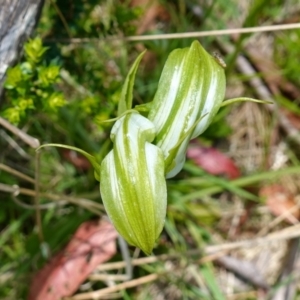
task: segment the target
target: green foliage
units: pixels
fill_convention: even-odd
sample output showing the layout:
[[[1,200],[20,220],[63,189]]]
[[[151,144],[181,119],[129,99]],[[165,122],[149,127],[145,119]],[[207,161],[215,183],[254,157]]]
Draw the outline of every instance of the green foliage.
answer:
[[[142,114],[150,110],[148,104],[153,99],[164,63],[168,55],[173,49],[187,47],[191,44],[191,39],[158,40],[135,43],[110,38],[137,34],[137,18],[144,13],[140,8],[130,6],[131,1],[95,0],[62,0],[46,1],[36,33],[43,38],[29,41],[24,48],[24,57],[18,65],[8,71],[5,85],[6,98],[1,108],[1,114],[15,124],[27,125],[28,133],[44,143],[70,144],[69,149],[81,148],[92,155],[92,164],[99,163],[111,148],[109,134],[112,123],[102,123],[106,120],[117,117],[119,100],[122,96],[122,86],[130,66],[141,50],[141,45],[148,50],[137,72],[133,91],[129,93],[135,108],[137,103]],[[249,175],[232,181],[209,175],[188,161],[179,176],[168,181],[168,210],[165,228],[154,254],[181,255],[179,260],[174,259],[134,269],[134,278],[151,273],[163,274],[154,288],[162,291],[171,285],[181,291],[181,299],[223,299],[215,269],[210,263],[199,267],[200,251],[193,257],[180,251],[198,250],[216,241],[214,237],[227,238],[227,232],[219,230],[224,211],[224,199],[218,195],[234,195],[246,203],[251,200],[257,207],[263,203],[253,190],[262,182],[271,178],[278,180],[286,175],[299,173],[299,167],[286,168],[282,170]],[[1,192],[0,228],[1,262],[0,299],[25,299],[31,275],[46,263],[38,236],[34,210],[22,207],[15,200],[31,206],[33,198],[21,194],[16,197]],[[245,25],[272,24],[282,20],[286,21],[286,8],[292,1],[297,4],[297,0],[287,1],[284,6],[279,0],[265,1],[255,0],[249,11],[245,11],[239,1],[205,1],[201,0],[175,1],[161,0],[160,5],[167,11],[168,19],[161,19],[158,12],[155,26],[146,28],[146,34],[212,30],[233,27],[237,18],[246,20]],[[41,194],[48,192],[63,199],[66,194],[78,199],[90,199],[100,206],[99,183],[95,181],[93,170],[82,171],[64,159],[64,149],[43,148],[40,174]],[[46,244],[53,255],[61,249],[80,223],[96,216],[75,203],[58,205],[42,195],[40,203],[51,207],[41,212],[42,226]],[[299,57],[299,35],[296,31],[275,33],[274,59],[287,79],[299,83],[298,66],[295,62]],[[33,178],[35,169],[32,149],[22,146],[27,156],[23,157],[0,135],[0,158],[2,162]],[[226,139],[231,132],[226,119],[230,107],[222,107],[209,128],[200,138],[209,144],[217,144],[222,139]],[[0,170],[0,182],[34,190],[32,184]],[[155,299],[145,284],[140,289],[131,289],[124,293],[127,299]],[[293,102],[286,94],[277,101],[289,110],[298,114],[297,100]],[[201,38],[201,42],[211,54],[216,48],[215,37]],[[236,53],[244,52],[245,36],[241,36]],[[95,282],[92,289],[103,288],[103,284]],[[232,76],[230,66],[226,70],[228,76]],[[122,260],[121,254],[117,254],[114,260]],[[62,71],[68,73],[70,81],[65,78]],[[173,268],[166,272],[166,267],[171,264]],[[235,77],[235,81],[241,81],[241,75]],[[147,62],[149,52],[153,59]],[[128,97],[125,106],[132,103]],[[227,37],[219,37],[222,43]],[[137,293],[144,293],[141,297],[137,298]],[[193,268],[195,277],[189,272]]]
[[[55,5],[46,4],[45,9],[46,13],[43,16],[39,25],[40,29],[43,29],[42,33],[45,33],[44,29],[48,29],[50,34],[57,38],[64,37],[69,37],[70,33],[74,37],[91,37],[106,36],[114,34],[123,33],[127,35],[135,33],[135,27],[132,22],[140,16],[142,12],[139,7],[129,7],[129,1],[99,0],[82,1],[74,0],[76,1],[69,0],[67,1],[53,1]],[[61,30],[66,23],[69,26],[68,30]],[[64,25],[60,16],[63,15],[66,22]],[[56,14],[59,10],[61,14]]]
[[[17,124],[27,117],[31,115],[34,110],[40,111],[44,111],[50,114],[57,111],[58,108],[66,105],[66,101],[64,95],[56,89],[55,85],[60,81],[60,67],[53,62],[47,65],[44,59],[43,59],[48,47],[44,47],[40,38],[36,38],[27,42],[24,47],[25,52],[24,61],[11,68],[7,72],[7,78],[4,86],[6,90],[7,102],[6,109],[3,111],[2,115],[12,123]]]
[[[299,31],[295,31],[280,35],[276,36],[276,41],[277,46],[274,50],[274,59],[280,68],[284,70],[284,75],[289,78],[298,85],[300,84],[299,73],[299,65],[294,63],[299,59],[299,48],[298,46],[300,42],[300,35]],[[298,98],[298,107],[300,100]]]

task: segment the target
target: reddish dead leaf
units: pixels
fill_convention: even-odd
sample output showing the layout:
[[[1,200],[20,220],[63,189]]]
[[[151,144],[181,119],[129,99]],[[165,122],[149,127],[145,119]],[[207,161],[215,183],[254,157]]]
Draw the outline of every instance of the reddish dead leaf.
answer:
[[[278,184],[273,184],[275,185],[270,185],[262,187],[259,194],[266,199],[266,204],[273,215],[277,217],[285,213],[285,221],[290,222],[288,223],[294,224],[298,222],[299,216],[299,209],[296,205],[295,199],[294,195],[289,192],[285,187]]]
[[[59,300],[66,296],[71,296],[84,281],[87,277],[99,264],[108,261],[116,252],[116,245],[115,241],[118,235],[111,223],[102,220],[101,222],[90,221],[83,223],[78,229],[66,247],[59,253],[41,270],[37,273],[33,279],[30,289],[28,300]]]
[[[230,179],[234,179],[240,177],[240,172],[238,168],[232,160],[224,154],[218,150],[214,148],[210,147],[204,147],[199,144],[195,143],[190,145],[187,151],[187,157],[195,162],[194,163],[209,173],[215,175],[225,175]]]
[[[77,152],[72,150],[66,149],[62,149],[61,153],[65,160],[66,160],[75,166],[75,168],[82,171],[86,171],[90,169],[91,168],[91,164],[90,163],[84,156]]]

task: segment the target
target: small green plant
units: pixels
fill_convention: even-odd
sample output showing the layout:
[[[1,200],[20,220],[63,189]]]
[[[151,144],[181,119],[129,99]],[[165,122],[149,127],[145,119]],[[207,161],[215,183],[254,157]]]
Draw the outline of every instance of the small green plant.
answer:
[[[72,149],[78,151],[87,157],[94,167],[96,179],[100,181],[100,191],[106,211],[118,232],[126,239],[128,243],[142,249],[146,254],[150,255],[163,228],[165,220],[167,204],[166,178],[174,177],[183,168],[188,142],[203,133],[219,110],[223,106],[240,101],[267,102],[248,98],[239,98],[223,101],[225,94],[225,77],[224,66],[220,64],[195,40],[190,47],[174,50],[169,56],[165,64],[158,86],[157,91],[152,102],[132,108],[133,96],[133,87],[137,70],[144,53],[140,54],[131,68],[125,80],[119,102],[118,115],[112,128],[110,136],[113,143],[113,148],[102,161],[98,162],[96,158],[82,150],[74,147],[57,144],[47,144],[42,146],[55,146]]]
[[[17,125],[28,114],[33,110],[42,110],[50,113],[55,111],[66,104],[63,94],[56,89],[55,84],[59,82],[60,78],[60,67],[54,63],[47,64],[44,59],[44,55],[48,48],[44,47],[40,38],[35,38],[27,42],[24,47],[25,55],[25,61],[8,70],[5,85],[6,93],[8,101],[7,106],[3,112],[2,115],[12,123]]]

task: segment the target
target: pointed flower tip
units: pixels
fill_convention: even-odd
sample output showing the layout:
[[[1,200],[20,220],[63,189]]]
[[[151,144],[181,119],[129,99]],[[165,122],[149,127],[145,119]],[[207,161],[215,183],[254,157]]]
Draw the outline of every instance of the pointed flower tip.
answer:
[[[176,175],[182,168],[184,163],[187,146],[190,140],[198,136],[205,131],[218,111],[224,98],[225,92],[225,75],[224,70],[209,53],[208,54],[198,41],[194,41],[189,48],[177,49],[170,54],[165,64],[153,102],[148,117],[154,123],[156,130],[156,135],[155,144],[160,147],[163,151],[165,159],[166,177],[170,178]]]
[[[119,119],[115,124],[112,129],[113,150],[105,157],[101,165],[101,173],[100,190],[103,202],[108,215],[117,230],[125,239],[130,244],[140,248],[148,255],[150,255],[157,239],[163,229],[166,212],[167,198],[166,181],[164,175],[164,160],[162,150],[151,143],[155,136],[155,129],[153,124],[147,119],[136,113],[130,113]]]

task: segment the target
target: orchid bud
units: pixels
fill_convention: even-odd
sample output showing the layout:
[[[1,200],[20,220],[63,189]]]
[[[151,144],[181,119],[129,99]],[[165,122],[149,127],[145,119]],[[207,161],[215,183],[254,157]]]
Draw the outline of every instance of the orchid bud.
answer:
[[[156,133],[155,144],[163,150],[165,161],[165,169],[166,177],[170,178],[176,175],[182,168],[185,161],[186,150],[190,139],[197,137],[207,128],[218,111],[224,98],[225,92],[225,78],[224,69],[218,61],[205,51],[203,47],[195,40],[189,48],[177,49],[170,54],[165,64],[159,83],[148,117],[153,123],[156,129]]]
[[[157,239],[162,231],[166,214],[167,196],[166,184],[164,172],[164,158],[161,149],[151,143],[155,137],[155,127],[149,120],[137,113],[129,113],[117,120],[111,131],[111,138],[113,142],[113,149],[104,159],[101,165],[101,171],[100,190],[104,205],[109,217],[117,230],[127,241],[130,244],[140,248],[147,254],[150,255]]]

